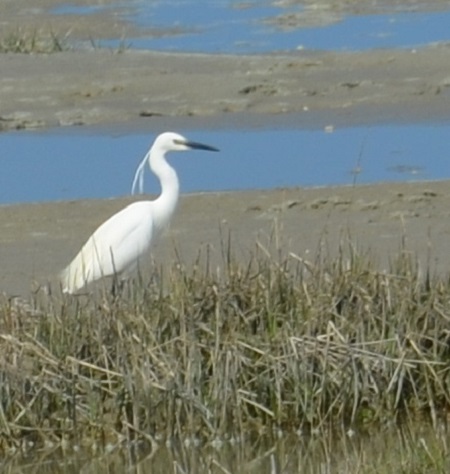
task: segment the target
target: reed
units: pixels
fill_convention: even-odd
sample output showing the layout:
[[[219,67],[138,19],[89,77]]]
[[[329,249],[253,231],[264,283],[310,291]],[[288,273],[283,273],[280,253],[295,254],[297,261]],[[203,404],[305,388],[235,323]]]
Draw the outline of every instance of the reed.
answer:
[[[61,52],[69,49],[67,37],[61,37],[52,32],[25,31],[18,28],[17,30],[9,33],[0,38],[0,53],[41,54],[45,54]]]
[[[340,255],[334,259],[318,255],[315,261],[307,261],[294,254],[274,256],[259,245],[248,262],[234,260],[230,249],[225,250],[223,266],[213,268],[206,254],[189,270],[179,262],[164,274],[157,270],[150,280],[136,279],[114,297],[106,286],[89,295],[71,297],[37,292],[29,307],[3,296],[0,307],[0,450],[37,446],[82,445],[99,448],[138,441],[206,443],[291,433],[310,435],[329,428],[357,429],[428,418],[436,427],[445,416],[449,401],[448,378],[450,352],[448,324],[450,319],[450,284],[448,279],[422,274],[413,256],[403,248],[388,271],[380,272],[367,255],[362,255],[351,245],[341,247]]]

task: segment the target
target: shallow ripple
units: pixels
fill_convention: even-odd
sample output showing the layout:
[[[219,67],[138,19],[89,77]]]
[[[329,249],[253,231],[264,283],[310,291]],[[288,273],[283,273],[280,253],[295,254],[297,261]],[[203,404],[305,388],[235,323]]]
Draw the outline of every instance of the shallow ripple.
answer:
[[[392,181],[450,179],[450,160],[448,154],[448,124],[419,124],[402,126],[394,125],[314,130],[282,129],[221,130],[217,131],[194,130],[186,131],[186,135],[195,140],[216,146],[222,151],[212,157],[196,151],[184,156],[175,153],[168,157],[179,173],[184,193],[252,189],[268,189],[280,187],[345,185]],[[1,161],[2,171],[0,181],[0,203],[5,204],[21,202],[47,201],[89,198],[107,198],[129,194],[136,167],[153,141],[155,134],[133,133],[122,134],[89,129],[67,129],[39,132],[22,131],[0,134]],[[148,171],[145,178],[145,192],[157,193],[160,187]]]

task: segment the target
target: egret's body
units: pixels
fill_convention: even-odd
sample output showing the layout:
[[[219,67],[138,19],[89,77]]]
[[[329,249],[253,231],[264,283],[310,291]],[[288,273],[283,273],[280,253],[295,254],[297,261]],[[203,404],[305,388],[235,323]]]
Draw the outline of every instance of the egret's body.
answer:
[[[133,190],[138,177],[142,187],[142,175],[145,163],[148,161],[150,168],[159,179],[161,184],[161,194],[155,201],[139,201],[131,204],[114,215],[102,224],[91,236],[74,259],[61,274],[63,291],[67,293],[75,293],[86,285],[103,277],[119,275],[123,278],[128,277],[135,269],[140,259],[149,249],[155,237],[169,222],[176,208],[179,195],[179,182],[175,170],[167,163],[165,156],[167,152],[194,149],[217,151],[215,148],[188,141],[180,135],[171,132],[167,132],[158,136],[150,150],[144,158],[137,170],[133,184]]]

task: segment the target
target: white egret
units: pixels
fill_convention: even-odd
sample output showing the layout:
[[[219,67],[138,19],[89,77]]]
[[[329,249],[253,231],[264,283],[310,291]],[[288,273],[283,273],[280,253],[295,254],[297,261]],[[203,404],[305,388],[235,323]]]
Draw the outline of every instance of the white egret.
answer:
[[[151,170],[160,179],[161,193],[157,199],[152,201],[139,201],[131,204],[112,216],[97,228],[73,260],[61,273],[62,288],[65,293],[74,294],[86,285],[103,277],[112,276],[128,277],[138,265],[139,260],[148,250],[153,242],[155,237],[169,222],[175,210],[179,195],[179,183],[176,171],[166,162],[166,153],[172,151],[183,151],[193,149],[215,151],[219,149],[206,145],[189,141],[181,135],[171,132],[167,132],[158,136],[138,168],[133,183],[133,191],[138,178],[142,189],[144,165],[148,161]]]

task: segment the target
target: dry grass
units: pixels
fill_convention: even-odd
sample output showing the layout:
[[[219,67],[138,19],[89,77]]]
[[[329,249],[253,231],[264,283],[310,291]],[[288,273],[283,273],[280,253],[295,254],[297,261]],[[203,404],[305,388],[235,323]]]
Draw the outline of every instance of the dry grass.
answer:
[[[271,257],[259,248],[249,263],[237,263],[227,251],[222,271],[212,271],[205,255],[191,271],[178,264],[164,278],[153,278],[150,283],[139,282],[124,289],[120,297],[112,297],[107,290],[93,296],[69,297],[37,294],[32,306],[40,312],[33,316],[30,309],[3,298],[0,309],[0,449],[40,446],[88,445],[92,448],[138,441],[175,440],[204,443],[260,437],[276,438],[277,433],[315,434],[331,428],[360,430],[370,426],[384,426],[427,418],[436,426],[445,418],[449,401],[448,382],[449,358],[450,282],[421,274],[412,257],[404,250],[388,272],[379,273],[367,257],[361,256],[350,246],[335,260],[318,257],[315,262],[306,262],[295,255]]]
[[[35,31],[31,32],[19,30],[7,34],[0,38],[0,53],[42,54],[60,52],[68,49],[68,45],[67,38],[62,38],[50,31],[45,33]]]

